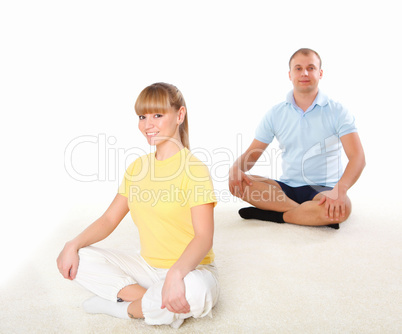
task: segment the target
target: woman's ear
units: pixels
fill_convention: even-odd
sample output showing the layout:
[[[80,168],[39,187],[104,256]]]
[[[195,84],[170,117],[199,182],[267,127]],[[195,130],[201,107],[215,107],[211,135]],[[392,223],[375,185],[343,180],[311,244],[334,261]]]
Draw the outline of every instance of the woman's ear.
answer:
[[[177,120],[179,125],[183,123],[185,118],[186,112],[186,108],[183,106],[182,105],[178,111],[178,113]]]

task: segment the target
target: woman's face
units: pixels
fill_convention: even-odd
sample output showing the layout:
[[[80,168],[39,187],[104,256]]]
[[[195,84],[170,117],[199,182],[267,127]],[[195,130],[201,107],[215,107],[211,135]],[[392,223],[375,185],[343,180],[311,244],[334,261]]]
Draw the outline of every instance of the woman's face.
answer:
[[[172,109],[164,114],[152,113],[141,115],[139,117],[139,121],[138,125],[139,129],[146,138],[150,145],[159,145],[164,142],[171,140],[171,139],[180,140],[179,132],[180,118],[180,109],[178,113]]]

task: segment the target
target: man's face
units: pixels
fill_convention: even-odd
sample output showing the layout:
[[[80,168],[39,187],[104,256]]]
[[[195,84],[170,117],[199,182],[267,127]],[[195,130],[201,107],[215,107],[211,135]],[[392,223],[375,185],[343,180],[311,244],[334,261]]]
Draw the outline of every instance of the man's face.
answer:
[[[318,89],[318,85],[319,81],[322,77],[323,72],[320,68],[320,62],[318,57],[312,52],[307,55],[303,55],[302,53],[298,53],[291,61],[290,66],[289,77],[292,82],[295,91],[301,93],[307,93],[316,92]]]

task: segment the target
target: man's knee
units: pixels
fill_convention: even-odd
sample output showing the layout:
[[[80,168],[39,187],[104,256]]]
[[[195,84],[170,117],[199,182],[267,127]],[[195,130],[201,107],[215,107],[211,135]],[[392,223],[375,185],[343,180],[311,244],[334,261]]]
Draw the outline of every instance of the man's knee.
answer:
[[[340,217],[339,223],[342,223],[346,221],[349,217],[352,211],[352,206],[351,202],[349,198],[347,198],[345,209],[345,215]]]
[[[244,192],[240,193],[240,188],[238,187],[233,187],[233,189],[229,189],[232,195],[234,196],[242,199],[248,194],[250,185],[244,181],[243,181],[241,185],[241,186]]]
[[[334,211],[334,216],[333,218],[327,217],[327,213],[328,214],[325,210],[325,206],[323,205],[321,206],[321,210],[319,214],[324,224],[328,224],[339,223],[337,224],[343,223],[348,219],[351,213],[352,209],[352,207],[351,202],[349,198],[347,198],[345,206],[345,212],[339,211],[339,215],[337,220],[335,217],[336,213]]]

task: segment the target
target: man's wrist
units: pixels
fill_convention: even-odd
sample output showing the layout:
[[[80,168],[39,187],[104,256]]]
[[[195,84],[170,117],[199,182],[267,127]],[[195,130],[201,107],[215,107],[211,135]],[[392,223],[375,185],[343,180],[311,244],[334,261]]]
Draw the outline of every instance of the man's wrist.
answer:
[[[339,182],[335,185],[334,189],[336,189],[337,190],[339,194],[346,194],[349,188],[347,185],[341,182]]]

